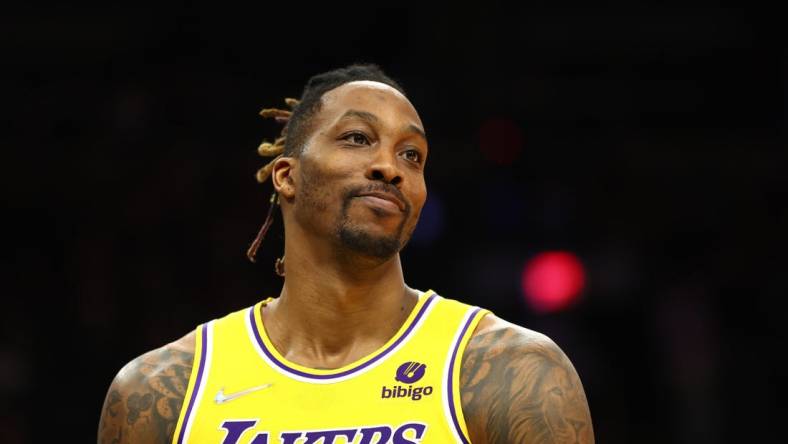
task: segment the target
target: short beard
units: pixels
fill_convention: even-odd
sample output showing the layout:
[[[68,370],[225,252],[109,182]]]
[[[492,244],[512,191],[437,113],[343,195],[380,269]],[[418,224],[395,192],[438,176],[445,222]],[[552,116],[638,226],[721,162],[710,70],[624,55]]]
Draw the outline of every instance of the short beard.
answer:
[[[352,251],[383,261],[390,259],[400,251],[408,241],[403,238],[404,228],[411,210],[410,205],[406,205],[402,220],[392,236],[375,236],[351,224],[348,217],[348,209],[354,197],[362,191],[356,188],[345,192],[341,214],[337,228],[337,232],[341,245]],[[375,186],[379,189],[387,189],[387,186]]]
[[[384,261],[388,260],[400,251],[401,247],[400,238],[402,230],[398,230],[397,236],[381,236],[375,237],[364,231],[344,223],[339,228],[339,239],[343,246],[353,251]]]

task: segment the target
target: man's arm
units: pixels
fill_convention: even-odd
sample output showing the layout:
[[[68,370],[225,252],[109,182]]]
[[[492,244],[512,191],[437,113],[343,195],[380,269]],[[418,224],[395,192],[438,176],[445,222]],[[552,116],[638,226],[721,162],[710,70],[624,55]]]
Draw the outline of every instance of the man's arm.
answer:
[[[525,443],[530,444],[575,443],[586,444],[594,442],[592,423],[586,397],[580,380],[572,364],[556,344],[546,336],[488,315],[480,323],[464,352],[460,385],[462,404],[472,444],[484,444]]]
[[[191,371],[194,352],[194,334],[192,333],[178,341],[147,353],[130,362],[122,368],[113,381],[106,396],[102,410],[98,433],[98,444],[142,443],[168,444],[172,442],[173,435],[183,402]]]

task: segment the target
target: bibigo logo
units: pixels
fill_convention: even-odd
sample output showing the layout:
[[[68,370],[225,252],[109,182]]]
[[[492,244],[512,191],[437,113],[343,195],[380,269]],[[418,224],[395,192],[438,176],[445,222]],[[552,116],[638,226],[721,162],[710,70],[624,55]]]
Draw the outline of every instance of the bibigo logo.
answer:
[[[395,376],[396,381],[407,385],[408,386],[395,385],[390,388],[383,386],[381,396],[383,399],[398,398],[409,398],[414,401],[418,401],[424,396],[428,396],[432,394],[433,390],[433,386],[427,386],[415,387],[412,385],[424,377],[426,370],[426,365],[418,362],[405,362],[397,368]]]

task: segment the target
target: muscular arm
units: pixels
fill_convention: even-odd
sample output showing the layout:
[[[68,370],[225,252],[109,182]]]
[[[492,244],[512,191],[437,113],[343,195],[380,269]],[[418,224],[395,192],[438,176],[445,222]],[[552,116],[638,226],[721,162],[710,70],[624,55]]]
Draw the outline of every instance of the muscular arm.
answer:
[[[194,335],[190,334],[178,341],[140,356],[123,367],[113,381],[107,393],[101,415],[98,433],[98,444],[144,443],[171,444],[174,431],[183,402],[191,370],[194,352]]]
[[[514,325],[488,314],[481,322],[465,351],[461,371],[461,400],[472,444],[526,443],[531,444],[575,443],[586,444],[594,442],[593,432],[589,409],[581,382],[572,364],[556,344],[544,335]]]

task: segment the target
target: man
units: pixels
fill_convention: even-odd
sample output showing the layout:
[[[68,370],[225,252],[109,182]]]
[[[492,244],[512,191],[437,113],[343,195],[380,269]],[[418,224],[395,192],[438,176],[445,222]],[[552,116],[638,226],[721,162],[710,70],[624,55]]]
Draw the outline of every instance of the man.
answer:
[[[278,156],[257,175],[262,180],[270,174],[284,220],[286,260],[276,266],[285,279],[280,296],[203,325],[191,334],[131,361],[118,373],[107,394],[99,427],[98,442],[161,443],[175,442],[270,443],[591,443],[594,439],[588,406],[580,380],[566,355],[548,337],[509,323],[481,309],[406,286],[398,254],[413,232],[426,197],[424,168],[429,148],[421,119],[401,88],[373,65],[356,65],[312,77],[292,113],[276,110],[267,113],[288,121],[281,139],[261,147],[261,153]]]

